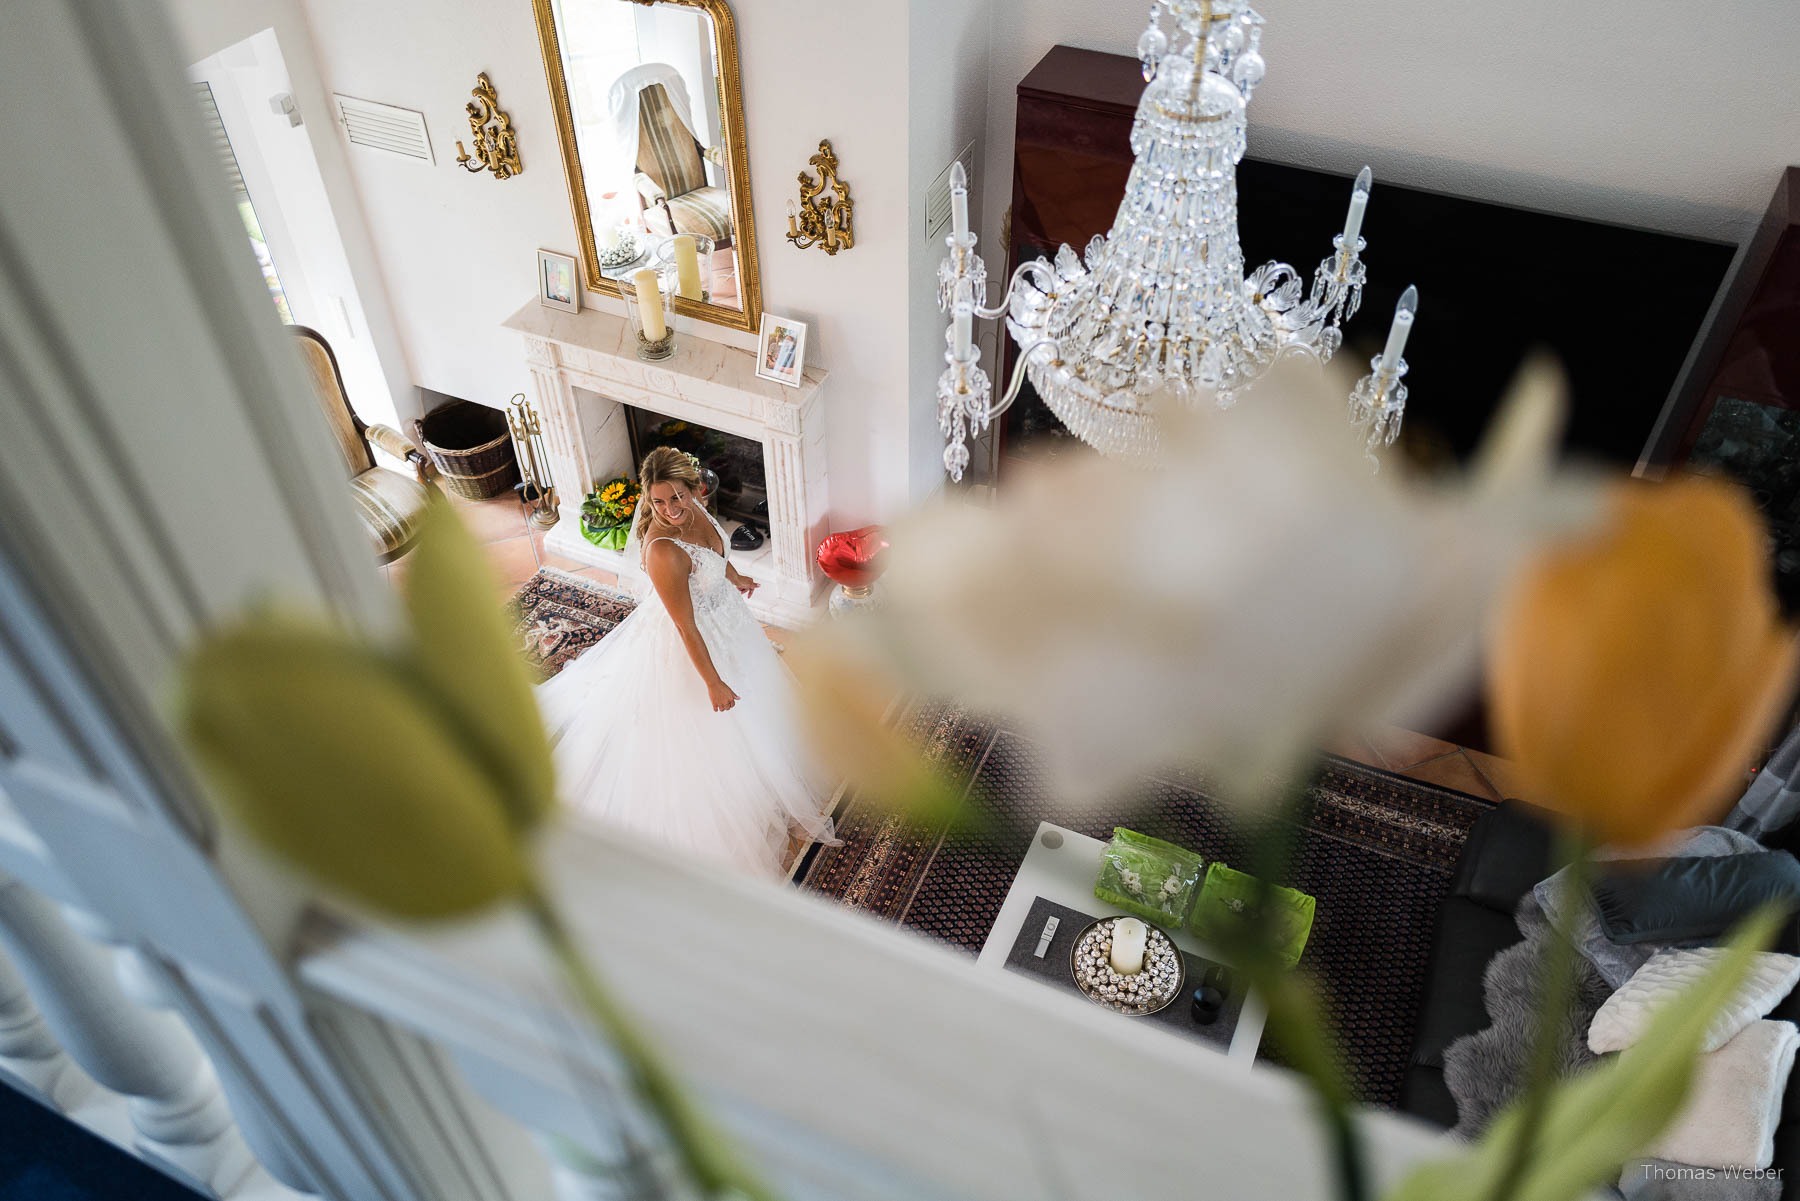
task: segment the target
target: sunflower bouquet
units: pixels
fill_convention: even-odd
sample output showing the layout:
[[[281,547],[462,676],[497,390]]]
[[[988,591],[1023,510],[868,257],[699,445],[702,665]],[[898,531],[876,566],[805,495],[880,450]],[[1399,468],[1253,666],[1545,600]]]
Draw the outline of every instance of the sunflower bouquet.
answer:
[[[581,527],[584,536],[595,545],[617,551],[624,549],[631,521],[635,515],[641,491],[636,482],[621,475],[606,482],[585,498],[582,507]]]

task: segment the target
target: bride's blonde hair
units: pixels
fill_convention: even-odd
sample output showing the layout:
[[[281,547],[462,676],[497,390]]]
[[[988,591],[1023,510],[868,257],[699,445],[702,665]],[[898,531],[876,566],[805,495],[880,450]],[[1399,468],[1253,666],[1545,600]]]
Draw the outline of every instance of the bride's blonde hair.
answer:
[[[701,476],[697,461],[686,453],[667,446],[655,448],[647,454],[640,465],[638,476],[640,495],[636,525],[636,532],[640,539],[646,534],[655,519],[649,491],[656,483],[677,483],[685,485],[691,497],[698,498],[701,491]]]

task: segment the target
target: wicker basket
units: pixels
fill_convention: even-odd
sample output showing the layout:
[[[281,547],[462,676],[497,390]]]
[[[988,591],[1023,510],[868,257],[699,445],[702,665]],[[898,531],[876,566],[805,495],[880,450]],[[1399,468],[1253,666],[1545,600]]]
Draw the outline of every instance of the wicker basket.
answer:
[[[476,500],[493,497],[515,486],[520,480],[515,451],[504,412],[464,400],[456,400],[429,413],[415,424],[419,442],[441,473],[441,482],[462,498]]]

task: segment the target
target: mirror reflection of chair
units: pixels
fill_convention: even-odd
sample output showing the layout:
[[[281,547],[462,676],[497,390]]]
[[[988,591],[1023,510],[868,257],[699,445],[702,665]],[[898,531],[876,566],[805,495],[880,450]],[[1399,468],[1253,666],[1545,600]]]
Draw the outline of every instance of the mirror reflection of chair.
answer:
[[[436,470],[427,456],[399,431],[389,426],[364,422],[352,409],[335,356],[323,336],[306,326],[289,326],[296,338],[319,408],[332,432],[350,478],[348,482],[357,513],[382,563],[397,559],[413,547],[426,506],[442,497],[435,482]],[[376,457],[375,450],[412,466],[412,476],[383,465]]]
[[[675,67],[665,63],[646,63],[628,70],[615,81],[609,92],[609,113],[619,145],[637,147],[634,159],[636,190],[647,228],[660,235],[699,234],[712,238],[719,249],[730,246],[732,239],[731,197],[728,189],[709,184],[705,164],[725,165],[724,146],[706,147],[696,132],[686,83]]]

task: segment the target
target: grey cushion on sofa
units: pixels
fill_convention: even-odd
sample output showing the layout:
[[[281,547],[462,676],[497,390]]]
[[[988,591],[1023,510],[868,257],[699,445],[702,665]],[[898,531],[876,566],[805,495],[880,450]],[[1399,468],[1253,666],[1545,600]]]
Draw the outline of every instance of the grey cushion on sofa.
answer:
[[[1576,946],[1614,989],[1620,987],[1657,951],[1669,944],[1645,943],[1622,945],[1609,941],[1590,897],[1575,920],[1572,931]],[[1747,834],[1721,827],[1702,827],[1680,834],[1648,848],[1602,848],[1594,852],[1595,859],[1637,859],[1661,857],[1713,857],[1761,852],[1762,846]],[[1562,897],[1569,870],[1565,868],[1536,885],[1534,893],[1541,909],[1553,925],[1562,925]]]

